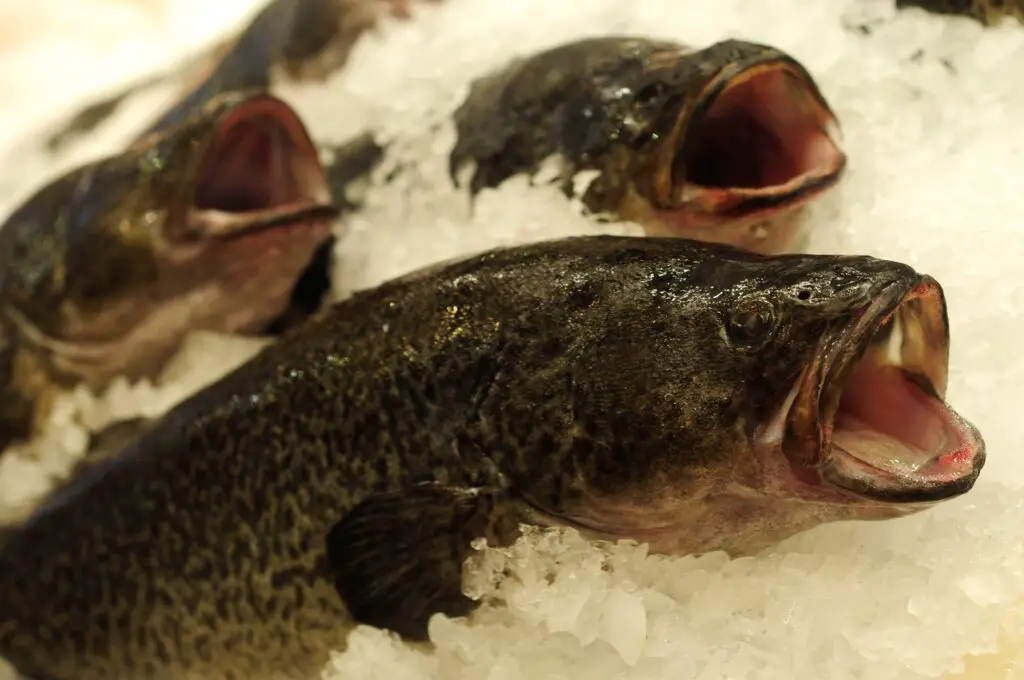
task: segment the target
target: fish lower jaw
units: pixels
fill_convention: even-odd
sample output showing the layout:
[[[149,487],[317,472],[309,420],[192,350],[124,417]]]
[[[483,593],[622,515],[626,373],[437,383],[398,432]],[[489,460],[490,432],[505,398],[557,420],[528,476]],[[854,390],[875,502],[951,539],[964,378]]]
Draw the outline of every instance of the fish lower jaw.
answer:
[[[832,497],[860,504],[924,507],[964,494],[972,488],[985,462],[985,444],[978,430],[946,405],[948,338],[941,289],[933,279],[922,277],[908,289],[905,283],[889,286],[834,345],[847,347],[843,354],[825,359],[822,368],[804,376],[790,426],[800,436],[804,446],[815,450],[800,452],[795,439],[790,442],[789,456],[775,456],[776,467],[766,480],[796,493],[794,483],[816,498]],[[817,384],[817,375],[824,376],[822,384]]]
[[[563,519],[550,519],[544,525],[572,527],[588,540],[613,542],[628,541],[647,546],[653,554],[679,556],[723,552],[734,558],[756,554],[796,535],[820,525],[838,521],[887,519],[912,512],[908,506],[831,502],[834,492],[826,487],[819,487],[824,495],[817,503],[804,494],[788,494],[774,495],[735,485],[725,488],[678,506],[672,519],[654,511],[646,524],[641,518],[643,513],[636,513],[637,521],[615,526]]]

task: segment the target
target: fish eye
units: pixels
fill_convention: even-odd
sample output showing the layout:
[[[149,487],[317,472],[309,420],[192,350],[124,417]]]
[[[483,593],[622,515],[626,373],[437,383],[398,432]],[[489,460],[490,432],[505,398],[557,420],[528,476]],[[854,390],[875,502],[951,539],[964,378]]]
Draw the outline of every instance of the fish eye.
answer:
[[[776,325],[776,316],[774,307],[767,301],[762,299],[754,299],[743,304],[732,313],[727,322],[726,333],[727,339],[730,345],[737,349],[754,349],[761,346],[771,337]]]

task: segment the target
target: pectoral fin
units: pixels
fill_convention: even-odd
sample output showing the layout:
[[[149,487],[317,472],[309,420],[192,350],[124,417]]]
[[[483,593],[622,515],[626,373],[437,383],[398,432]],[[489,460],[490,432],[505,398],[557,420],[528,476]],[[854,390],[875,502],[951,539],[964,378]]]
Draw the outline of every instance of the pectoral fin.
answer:
[[[504,491],[491,488],[466,489],[424,484],[402,492],[372,497],[359,505],[334,527],[327,537],[327,554],[336,587],[354,619],[362,623],[392,630],[409,639],[427,640],[427,623],[434,613],[443,613],[451,617],[466,616],[477,605],[462,592],[462,566],[472,549],[470,543],[480,537],[486,538],[489,545],[509,545],[518,535],[519,521],[515,503],[509,500]]]

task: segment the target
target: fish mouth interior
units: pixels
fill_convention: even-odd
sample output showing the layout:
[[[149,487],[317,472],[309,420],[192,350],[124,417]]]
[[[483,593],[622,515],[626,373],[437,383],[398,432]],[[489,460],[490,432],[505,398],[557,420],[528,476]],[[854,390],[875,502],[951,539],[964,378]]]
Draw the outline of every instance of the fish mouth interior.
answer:
[[[761,64],[729,79],[717,95],[712,95],[703,112],[695,116],[684,133],[684,141],[674,160],[674,174],[683,202],[711,214],[749,212],[793,199],[833,184],[845,166],[846,158],[837,141],[838,127],[835,117],[804,76],[785,63]]]
[[[972,487],[984,463],[985,447],[979,432],[945,403],[948,364],[948,330],[941,290],[933,280],[927,279],[900,299],[889,313],[876,314],[869,310],[860,323],[868,326],[854,331],[852,350],[822,366],[824,382],[819,392],[817,408],[820,436],[819,469],[822,483],[865,497],[892,502],[937,501],[964,493]]]
[[[199,166],[188,221],[191,234],[202,238],[228,237],[284,224],[291,224],[318,217],[331,217],[338,213],[332,206],[330,190],[315,147],[299,118],[284,103],[271,99],[255,99],[241,104],[219,124]]]

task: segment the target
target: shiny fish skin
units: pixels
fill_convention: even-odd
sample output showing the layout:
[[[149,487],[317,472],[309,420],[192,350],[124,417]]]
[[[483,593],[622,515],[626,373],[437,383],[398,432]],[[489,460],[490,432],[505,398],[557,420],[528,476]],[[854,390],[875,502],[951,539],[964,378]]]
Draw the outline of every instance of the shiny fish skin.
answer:
[[[262,93],[238,92],[216,97],[182,125],[148,135],[121,153],[76,168],[41,188],[10,215],[0,229],[0,434],[3,443],[29,436],[41,426],[53,392],[81,382],[100,390],[114,377],[154,378],[191,331],[259,333],[286,309],[296,283],[315,252],[331,239],[331,225],[337,213],[317,152],[297,115],[282,101]]]
[[[84,474],[13,534],[0,553],[0,653],[28,676],[60,680],[176,680],[180,678],[314,677],[356,620],[394,629],[411,639],[424,639],[430,613],[468,614],[475,605],[461,593],[460,568],[476,536],[500,546],[515,538],[520,521],[587,527],[597,534],[651,540],[653,550],[680,553],[720,549],[741,555],[824,521],[897,517],[970,490],[984,461],[979,437],[972,466],[957,479],[922,478],[929,493],[910,501],[882,488],[871,497],[808,477],[832,456],[825,448],[808,468],[779,447],[804,444],[772,425],[816,366],[838,366],[835,350],[863,351],[862,330],[889,317],[901,299],[933,330],[920,347],[945,366],[945,306],[935,282],[902,264],[869,258],[813,255],[768,257],[683,239],[594,236],[502,249],[412,273],[333,305],[233,372],[172,410],[122,455]]]
[[[535,173],[551,156],[559,160],[561,186],[570,195],[578,172],[595,170],[597,175],[582,194],[582,201],[591,214],[639,222],[649,235],[676,236],[723,243],[767,254],[792,250],[801,233],[800,209],[839,181],[847,163],[835,137],[839,124],[809,72],[791,56],[771,46],[729,39],[699,50],[677,42],[630,36],[605,36],[571,42],[521,58],[472,84],[469,94],[454,116],[458,138],[450,158],[452,179],[459,181],[465,174],[471,194],[498,185],[519,172]]]

